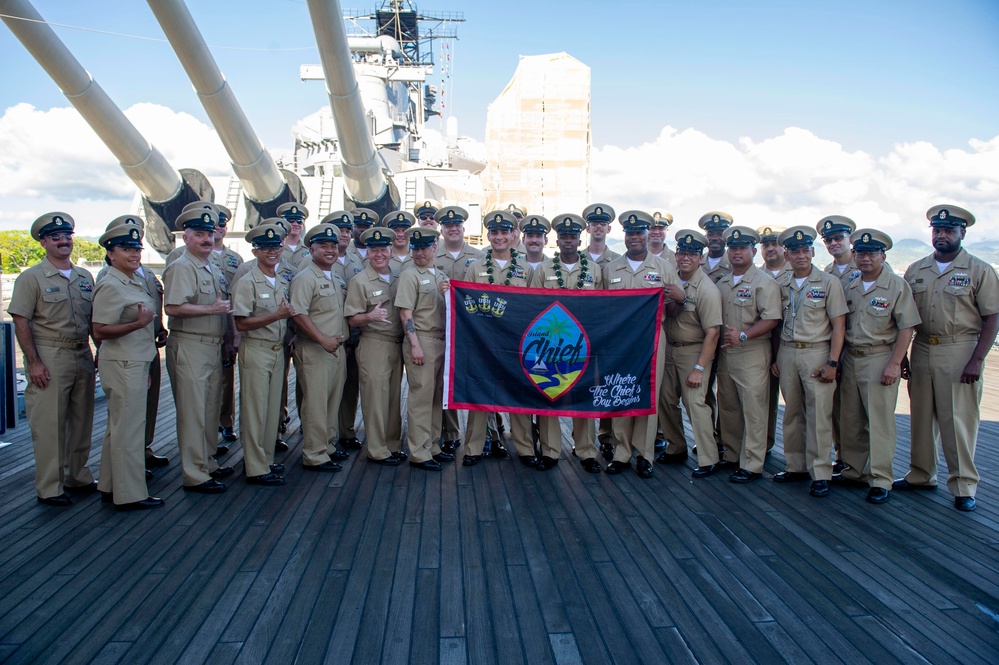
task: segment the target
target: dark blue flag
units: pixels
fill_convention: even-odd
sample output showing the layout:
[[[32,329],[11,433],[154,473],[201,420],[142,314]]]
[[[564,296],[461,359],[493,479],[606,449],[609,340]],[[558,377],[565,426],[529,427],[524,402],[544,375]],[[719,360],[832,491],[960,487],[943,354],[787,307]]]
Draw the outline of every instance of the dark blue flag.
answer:
[[[556,289],[529,289],[452,280],[448,301],[448,344],[445,363],[445,401],[448,408],[558,416],[589,417],[643,416],[656,413],[655,362],[662,315],[662,292],[657,289],[582,291]]]

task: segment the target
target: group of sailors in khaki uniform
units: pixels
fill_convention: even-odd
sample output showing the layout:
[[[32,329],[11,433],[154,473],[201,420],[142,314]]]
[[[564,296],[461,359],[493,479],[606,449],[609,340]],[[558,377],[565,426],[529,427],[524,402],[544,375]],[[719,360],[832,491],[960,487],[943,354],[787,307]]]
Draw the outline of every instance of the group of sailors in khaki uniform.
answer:
[[[660,289],[665,303],[655,362],[657,413],[650,416],[572,420],[573,453],[587,472],[617,475],[634,467],[639,478],[652,478],[653,463],[676,464],[688,458],[681,404],[691,423],[699,479],[726,469],[733,484],[757,481],[775,439],[778,391],[785,403],[782,435],[787,467],[772,477],[778,483],[808,482],[811,496],[828,496],[831,482],[865,487],[869,503],[885,503],[891,490],[936,489],[939,448],[943,446],[950,490],[960,511],[974,510],[978,473],[974,464],[984,361],[999,328],[999,280],[994,269],[960,247],[974,215],[954,205],[938,205],[928,210],[934,254],[910,266],[902,279],[885,262],[892,238],[838,215],[789,229],[735,226],[727,212],[710,211],[692,228],[674,232],[675,252],[664,242],[673,218],[667,211],[616,211],[602,202],[549,220],[513,204],[484,215],[489,247],[478,251],[464,240],[465,209],[429,201],[383,216],[365,208],[331,213],[306,231],[307,208],[292,201],[245,235],[255,258],[245,262],[223,245],[229,210],[210,202],[192,202],[176,220],[184,242],[168,259],[162,282],[139,262],[144,232],[141,219],[126,215],[113,220],[100,240],[109,264],[96,279],[70,262],[75,222],[66,212],[39,216],[30,230],[47,257],[18,276],[10,306],[29,381],[25,399],[35,452],[38,501],[57,507],[73,503],[67,491],[99,491],[121,511],[163,506],[146,488],[152,469],[169,463],[151,451],[158,396],[158,348],[164,347],[173,392],[184,490],[208,494],[222,493],[235,470],[216,462],[235,438],[232,366],[239,359],[239,438],[243,445],[246,483],[265,486],[283,485],[285,467],[274,458],[286,445],[288,365],[294,359],[304,470],[335,473],[361,444],[353,430],[359,402],[370,463],[435,471],[455,459],[461,439],[456,412],[442,409],[446,305],[450,279],[531,289]],[[557,466],[563,441],[558,417],[509,414],[512,444],[521,463],[544,472]],[[509,457],[493,414],[470,410],[465,427],[463,465],[472,467],[487,457]],[[98,345],[102,385],[109,400],[99,483],[88,469],[96,371],[89,338]],[[910,471],[893,481],[896,400],[901,381],[907,379],[912,409]],[[606,234],[615,218],[624,230],[624,255],[607,249]],[[824,271],[813,265],[814,242],[821,236],[834,260]],[[403,449],[401,399],[403,372],[408,380],[408,453]],[[549,234],[555,234],[558,252],[544,256]]]

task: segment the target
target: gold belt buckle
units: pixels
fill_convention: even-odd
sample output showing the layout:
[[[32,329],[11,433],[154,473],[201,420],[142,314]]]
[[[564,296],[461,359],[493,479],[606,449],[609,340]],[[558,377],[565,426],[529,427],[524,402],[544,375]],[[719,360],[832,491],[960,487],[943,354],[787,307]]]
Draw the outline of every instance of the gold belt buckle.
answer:
[[[937,345],[941,342],[939,337],[929,337],[928,340],[928,344],[933,345]]]
[[[804,349],[806,348],[806,344],[801,342],[795,342],[795,348],[801,350],[799,349]]]
[[[272,346],[272,350],[276,351],[282,349],[284,345],[282,344],[277,344]]]

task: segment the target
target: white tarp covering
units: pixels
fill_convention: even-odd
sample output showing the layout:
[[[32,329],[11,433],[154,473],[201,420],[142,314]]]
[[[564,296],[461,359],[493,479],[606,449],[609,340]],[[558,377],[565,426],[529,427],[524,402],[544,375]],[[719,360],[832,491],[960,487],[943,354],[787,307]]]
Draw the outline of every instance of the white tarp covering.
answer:
[[[590,126],[590,68],[565,53],[522,57],[514,77],[488,109],[486,135],[488,165],[483,174],[486,196],[486,211],[510,201],[524,205],[529,212],[539,213],[549,218],[564,212],[579,213],[588,203],[589,192],[591,139]]]

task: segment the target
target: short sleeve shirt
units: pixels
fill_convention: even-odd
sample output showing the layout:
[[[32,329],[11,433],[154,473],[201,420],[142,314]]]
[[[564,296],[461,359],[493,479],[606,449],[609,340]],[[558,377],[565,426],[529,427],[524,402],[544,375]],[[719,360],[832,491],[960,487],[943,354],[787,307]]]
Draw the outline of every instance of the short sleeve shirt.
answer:
[[[446,278],[439,269],[435,274],[426,269],[414,266],[401,273],[395,301],[396,307],[411,310],[415,329],[419,333],[445,334],[446,307],[444,298],[437,288]]]
[[[901,278],[893,274],[890,270],[883,269],[871,289],[864,291],[862,277],[852,281],[845,292],[849,312],[847,317],[846,334],[846,344],[857,347],[886,345],[895,343],[900,329],[913,327],[919,324],[920,318],[909,285]]]
[[[567,270],[565,264],[560,261],[557,267],[553,258],[547,258],[533,273],[530,287],[535,288],[578,290],[595,290],[604,288],[601,266],[580,254],[572,268]],[[583,267],[584,260],[586,262],[585,275]]]
[[[912,291],[921,320],[916,333],[929,336],[954,336],[980,333],[983,326],[983,318],[999,312],[999,280],[994,269],[988,264],[962,249],[944,272],[940,273],[933,255],[911,264],[904,275]]]
[[[288,283],[279,276],[275,276],[273,286],[257,265],[237,283],[232,305],[234,317],[246,317],[255,318],[273,314],[279,307],[282,301],[289,301]],[[282,342],[287,331],[287,319],[278,319],[263,327],[240,332],[243,337],[277,344]]]
[[[721,295],[718,288],[704,272],[696,269],[684,288],[686,299],[681,312],[675,317],[665,319],[665,329],[668,341],[677,344],[691,344],[704,342],[707,330],[722,325],[722,312]]]
[[[94,280],[87,270],[73,265],[69,280],[45,257],[40,263],[26,269],[17,277],[8,309],[8,314],[22,316],[29,321],[36,344],[45,345],[45,340],[64,341],[82,341],[89,337],[93,303]]]
[[[130,278],[118,269],[110,267],[103,278],[99,280],[95,289],[93,303],[93,322],[101,324],[114,325],[137,321],[139,303],[154,312],[155,302],[147,291],[143,280],[137,273]],[[155,344],[155,325],[150,324],[120,337],[104,340],[100,347],[100,356],[108,360],[133,361],[151,361],[157,356]]]
[[[725,276],[717,282],[722,300],[723,323],[740,331],[744,331],[760,320],[779,320],[781,316],[781,291],[775,280],[765,270],[751,266],[742,277],[738,284],[734,284],[734,276],[730,274]]]
[[[297,314],[305,314],[323,335],[330,337],[345,336],[347,328],[344,313],[344,286],[335,272],[332,279],[328,278],[318,266],[311,262],[292,279],[290,289],[291,303]]]
[[[465,243],[459,252],[457,257],[453,257],[451,253],[444,245],[443,241],[441,241],[435,255],[435,267],[443,272],[450,279],[461,280],[465,279],[465,272],[468,266],[476,259],[482,256],[483,252]]]
[[[780,284],[784,316],[781,339],[787,341],[810,343],[829,342],[832,338],[832,318],[847,314],[847,306],[839,279],[813,266],[809,275],[799,288],[796,283],[793,272],[782,277]]]
[[[387,321],[372,321],[362,328],[363,334],[372,333],[401,340],[403,333],[395,302],[399,280],[398,273],[391,272],[390,282],[386,282],[370,265],[350,281],[343,313],[348,317],[369,312],[379,304],[387,311]]]
[[[221,293],[218,278],[210,262],[202,265],[193,255],[185,251],[182,256],[169,265],[164,272],[164,306],[189,304],[212,305]],[[177,317],[169,317],[168,327],[172,330],[193,334],[221,337],[225,331],[227,323],[227,316],[215,314],[181,318]]]

